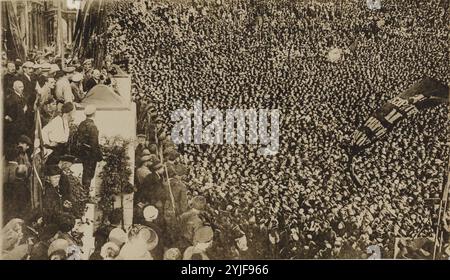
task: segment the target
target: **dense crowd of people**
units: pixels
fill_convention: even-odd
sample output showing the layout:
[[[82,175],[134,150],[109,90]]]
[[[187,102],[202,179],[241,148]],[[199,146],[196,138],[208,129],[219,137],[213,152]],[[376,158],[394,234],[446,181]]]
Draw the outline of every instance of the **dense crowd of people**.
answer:
[[[348,165],[349,157],[342,145],[373,111],[426,75],[448,84],[448,65],[446,13],[449,4],[445,1],[382,1],[381,10],[369,10],[364,1],[250,1],[115,1],[107,18],[106,51],[113,57],[126,57],[133,84],[132,92],[138,107],[142,133],[136,151],[136,183],[134,224],[131,229],[121,228],[121,215],[114,211],[108,216],[109,223],[97,230],[94,259],[167,259],[320,258],[366,258],[370,256],[369,245],[378,245],[382,250],[382,257],[393,257],[396,238],[432,237],[438,225],[438,206],[447,171],[448,157],[448,107],[440,106],[419,113],[405,120],[386,137],[353,159],[355,173],[363,185],[357,188],[349,175]],[[257,153],[258,145],[174,145],[169,137],[172,126],[171,112],[180,108],[192,108],[194,100],[202,100],[204,108],[232,108],[277,109],[281,111],[280,148],[277,155],[263,156]],[[65,249],[70,242],[63,242],[57,236],[67,231],[57,230],[46,243],[59,242]],[[328,58],[329,49],[342,49],[340,57],[332,62]],[[431,252],[422,250],[419,256],[428,257]],[[446,213],[443,219],[447,225],[450,213]],[[444,244],[448,244],[448,225]]]

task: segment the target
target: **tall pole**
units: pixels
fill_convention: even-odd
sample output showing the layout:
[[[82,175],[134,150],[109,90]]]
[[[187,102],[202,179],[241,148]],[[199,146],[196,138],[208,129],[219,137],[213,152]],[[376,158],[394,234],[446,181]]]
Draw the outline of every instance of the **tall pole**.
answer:
[[[25,60],[27,60],[29,44],[29,17],[28,2],[29,1],[25,0],[24,8],[25,12],[24,25],[25,23]]]
[[[61,65],[64,69],[65,65],[64,56],[64,44],[62,20],[62,0],[58,0],[58,7],[57,11],[58,23],[58,43],[59,53],[61,57]]]

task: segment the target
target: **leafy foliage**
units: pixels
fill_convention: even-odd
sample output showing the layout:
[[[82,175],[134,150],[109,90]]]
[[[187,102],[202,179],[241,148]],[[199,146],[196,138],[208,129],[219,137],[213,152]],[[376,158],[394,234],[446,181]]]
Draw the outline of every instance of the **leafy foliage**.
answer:
[[[130,160],[127,149],[129,143],[130,142],[120,137],[116,137],[107,139],[102,147],[103,156],[106,163],[100,173],[100,177],[102,181],[99,196],[98,206],[103,212],[105,214],[109,213],[113,208],[115,194],[116,195],[132,193],[134,190],[134,186],[129,181],[132,171],[129,165]]]

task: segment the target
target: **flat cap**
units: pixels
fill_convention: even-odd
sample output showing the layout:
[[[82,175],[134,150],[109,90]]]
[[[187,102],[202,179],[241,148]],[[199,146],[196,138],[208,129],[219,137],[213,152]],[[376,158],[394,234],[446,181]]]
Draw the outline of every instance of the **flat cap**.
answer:
[[[50,71],[51,69],[51,64],[46,62],[41,65],[42,71]]]
[[[84,110],[84,114],[87,116],[94,114],[96,111],[96,106],[91,104],[90,104],[86,106]]]
[[[67,67],[62,70],[66,73],[72,73],[77,69],[74,67]]]
[[[79,82],[83,79],[83,75],[81,73],[77,73],[73,75],[72,80],[74,82]]]
[[[24,67],[31,68],[34,66],[34,63],[30,61],[26,61],[22,66]]]

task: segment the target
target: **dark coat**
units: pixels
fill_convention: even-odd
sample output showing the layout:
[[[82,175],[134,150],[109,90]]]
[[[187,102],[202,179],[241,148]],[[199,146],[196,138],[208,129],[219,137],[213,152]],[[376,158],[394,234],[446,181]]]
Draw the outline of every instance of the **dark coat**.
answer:
[[[73,202],[72,197],[72,188],[71,184],[70,174],[65,174],[67,173],[62,172],[60,179],[60,189],[59,191],[62,197],[63,201],[66,200]]]
[[[11,91],[13,90],[13,82],[17,80],[17,76],[16,73],[6,73],[3,77],[3,88],[4,92]]]
[[[154,205],[155,203],[161,195],[162,189],[162,177],[160,177],[154,172],[153,172],[146,176],[136,193],[136,197],[138,202],[146,202],[150,203]]]
[[[86,162],[98,162],[102,160],[102,154],[99,143],[99,132],[97,127],[92,119],[86,119],[80,123],[77,133],[79,138],[80,145],[78,155],[80,159]]]
[[[20,74],[17,79],[22,81],[24,86],[24,96],[29,107],[31,111],[32,109],[37,96],[36,91],[36,85],[37,81],[32,77],[28,78],[25,74]]]
[[[52,186],[47,182],[46,181],[44,185],[45,191],[43,198],[42,204],[43,206],[43,211],[45,218],[49,221],[53,221],[56,215],[61,213],[63,210],[63,199],[61,193],[59,189]]]
[[[188,209],[187,189],[184,183],[180,180],[171,177],[170,182],[170,186],[172,194],[174,199],[175,205],[175,215],[178,216],[187,211]],[[173,213],[173,207],[169,187],[169,185],[165,182],[163,185],[163,190],[162,194],[160,198],[163,202],[164,208],[164,213]]]
[[[74,101],[80,103],[84,97],[83,94],[83,93],[77,84],[73,83],[69,84],[71,85],[72,92],[74,96]]]
[[[26,105],[26,100],[24,96],[20,96],[16,93],[12,93],[7,97],[5,102],[4,113],[5,117],[8,116],[13,120],[11,121],[5,120],[4,122],[6,135],[5,136],[8,143],[17,141],[18,137],[23,134],[27,134],[27,129],[28,125],[27,121],[26,112],[23,111]],[[28,106],[27,110],[30,108]]]
[[[85,92],[87,92],[99,83],[95,80],[96,79],[90,78],[83,84],[83,88]]]

